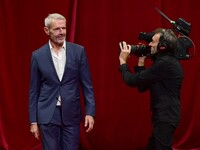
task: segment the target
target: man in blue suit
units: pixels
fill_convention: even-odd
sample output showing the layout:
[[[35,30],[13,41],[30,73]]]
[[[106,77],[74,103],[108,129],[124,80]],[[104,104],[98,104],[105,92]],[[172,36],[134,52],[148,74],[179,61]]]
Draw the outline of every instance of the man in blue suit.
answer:
[[[89,132],[93,129],[95,112],[95,105],[93,88],[89,68],[85,51],[83,46],[72,43],[66,41],[66,20],[64,16],[56,13],[50,14],[45,19],[45,22],[44,32],[49,36],[49,42],[37,50],[32,53],[31,66],[30,94],[29,101],[29,105],[30,131],[38,140],[41,132],[43,150],[77,150],[79,146],[80,128],[80,123],[82,118],[80,97],[80,89],[82,91],[85,107],[85,113],[84,124],[86,128],[86,132]]]

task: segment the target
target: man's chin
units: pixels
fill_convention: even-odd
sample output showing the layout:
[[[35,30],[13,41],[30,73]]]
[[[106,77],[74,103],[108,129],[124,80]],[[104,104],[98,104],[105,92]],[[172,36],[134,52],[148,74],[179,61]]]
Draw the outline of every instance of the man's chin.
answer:
[[[62,46],[64,44],[65,40],[61,40],[57,42],[58,44],[58,45]]]

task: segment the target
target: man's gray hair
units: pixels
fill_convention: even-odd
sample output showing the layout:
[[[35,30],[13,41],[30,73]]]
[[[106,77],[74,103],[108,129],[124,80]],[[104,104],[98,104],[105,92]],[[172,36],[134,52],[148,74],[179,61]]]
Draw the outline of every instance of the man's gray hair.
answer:
[[[174,33],[172,29],[167,29],[159,28],[155,30],[154,33],[157,34],[155,33],[160,33],[161,37],[160,36],[160,41],[164,41],[163,40],[168,43],[169,47],[167,48],[174,49],[177,45],[177,37],[175,33]]]
[[[50,26],[52,22],[52,20],[66,20],[66,19],[63,15],[56,13],[52,13],[54,14],[50,14],[45,18],[44,23],[45,27],[50,27]]]

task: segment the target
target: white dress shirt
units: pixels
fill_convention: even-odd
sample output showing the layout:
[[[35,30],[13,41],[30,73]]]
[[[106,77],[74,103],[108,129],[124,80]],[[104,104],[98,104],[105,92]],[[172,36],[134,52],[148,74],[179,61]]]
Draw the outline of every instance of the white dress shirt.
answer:
[[[62,79],[64,72],[66,61],[66,43],[65,41],[62,47],[58,52],[58,53],[55,52],[50,42],[49,43],[51,54],[55,68],[60,81],[62,81]],[[57,102],[57,106],[60,106],[61,104],[61,97],[59,96],[57,100],[58,100]]]

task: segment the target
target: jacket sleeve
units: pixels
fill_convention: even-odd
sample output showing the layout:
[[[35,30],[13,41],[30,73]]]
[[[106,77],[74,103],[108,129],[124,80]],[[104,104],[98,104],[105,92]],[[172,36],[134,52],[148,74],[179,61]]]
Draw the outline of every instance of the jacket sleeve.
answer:
[[[81,55],[80,72],[80,81],[83,95],[84,99],[86,115],[96,116],[95,115],[95,103],[94,92],[92,82],[91,75],[90,73],[88,61],[86,55],[84,47],[82,51],[81,50]]]
[[[167,75],[167,62],[162,60],[159,60],[150,67],[147,69],[146,69],[143,67],[136,67],[135,69],[135,73],[131,73],[129,69],[127,64],[124,64],[120,65],[120,70],[122,74],[122,77],[124,81],[128,86],[135,87],[135,86],[139,87],[139,91],[144,91],[152,84],[159,81],[165,79]]]
[[[37,122],[37,102],[39,94],[40,88],[40,74],[38,70],[36,58],[35,60],[35,53],[33,52],[31,60],[31,66],[30,81],[29,98],[29,117],[30,123],[35,122]]]
[[[149,90],[150,86],[146,84],[142,84],[144,85],[138,85],[137,87],[139,92],[144,92],[148,90]],[[140,66],[142,67],[138,66],[135,66],[134,69],[135,73],[137,73],[143,70],[145,70],[145,66]]]

